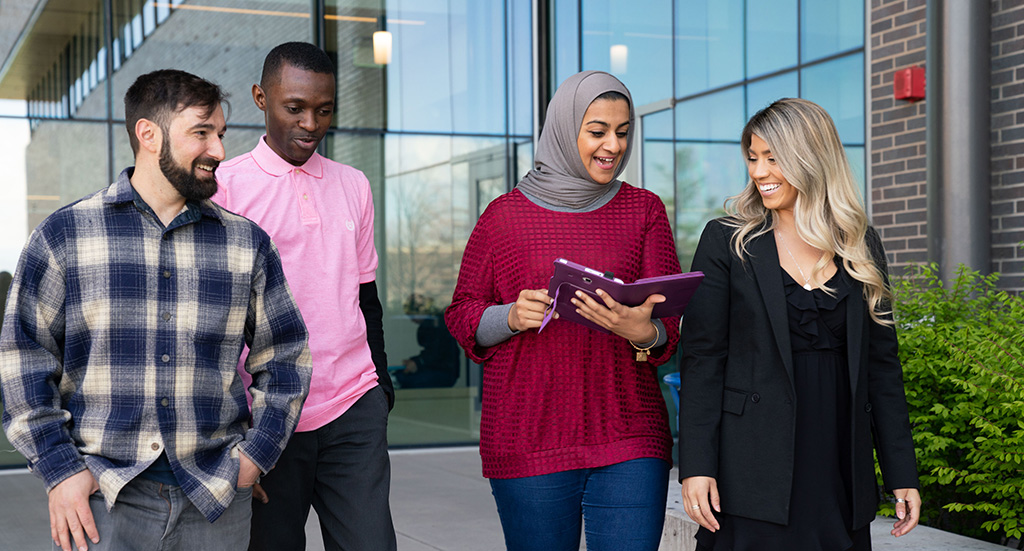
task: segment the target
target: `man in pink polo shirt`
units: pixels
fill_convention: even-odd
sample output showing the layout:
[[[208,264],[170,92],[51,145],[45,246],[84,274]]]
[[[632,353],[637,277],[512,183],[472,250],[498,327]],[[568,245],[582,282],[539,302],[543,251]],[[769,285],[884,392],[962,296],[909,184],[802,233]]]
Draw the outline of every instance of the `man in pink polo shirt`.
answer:
[[[325,52],[310,44],[292,42],[275,47],[266,57],[260,84],[252,86],[253,99],[265,116],[266,133],[252,151],[221,164],[217,172],[219,191],[212,199],[229,210],[252,219],[268,232],[280,250],[285,274],[309,330],[309,344],[313,359],[312,382],[296,431],[273,471],[262,478],[261,487],[266,496],[255,493],[249,550],[305,550],[304,527],[311,504],[319,517],[326,549],[365,550],[396,550],[396,540],[389,505],[390,467],[386,441],[387,417],[395,398],[384,350],[381,306],[374,281],[378,260],[374,244],[374,210],[369,182],[360,171],[322,157],[315,151],[331,124],[335,102],[335,67]]]

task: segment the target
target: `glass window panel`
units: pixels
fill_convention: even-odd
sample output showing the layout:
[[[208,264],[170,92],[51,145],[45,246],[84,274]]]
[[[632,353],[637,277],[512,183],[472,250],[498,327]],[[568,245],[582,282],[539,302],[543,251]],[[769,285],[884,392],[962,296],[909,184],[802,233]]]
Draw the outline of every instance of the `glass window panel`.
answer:
[[[113,76],[114,119],[124,119],[122,96],[138,76],[159,67],[177,68],[212,80],[221,86],[229,95],[232,107],[229,116],[229,125],[243,123],[263,126],[264,117],[251,100],[251,85],[259,81],[264,57],[275,45],[289,41],[307,41],[311,40],[310,2],[303,0],[277,0],[260,2],[256,10],[252,3],[244,0],[218,0],[215,6],[197,6],[187,2],[173,8],[165,21],[143,40],[141,33],[132,32],[132,39],[136,41],[132,55]],[[123,11],[130,8],[121,3],[114,3],[114,20],[139,20],[138,14]],[[244,29],[244,32],[225,32],[225,29]]]
[[[668,214],[669,220],[673,220],[675,216],[674,211],[675,207],[674,168],[673,110],[667,109],[662,111],[645,116],[642,122],[642,133],[643,187],[657,194],[665,204]]]
[[[133,51],[132,26],[130,23],[126,23],[123,28],[121,35],[123,38],[124,48],[123,55],[123,59],[126,59],[130,57]]]
[[[388,354],[399,371],[404,371],[404,360],[424,354],[431,345],[422,338],[423,326],[432,327],[451,300],[463,249],[481,208],[506,189],[507,146],[504,139],[401,135],[389,135],[384,138],[383,204],[377,209],[378,251],[381,261],[377,278],[385,313]],[[455,369],[459,375],[455,382],[433,383],[412,380],[396,373],[399,397],[389,419],[389,441],[394,444],[475,442],[479,436],[479,366],[467,362],[460,352],[444,364],[444,369]],[[438,333],[441,340],[447,341],[446,335]]]
[[[801,3],[801,56],[804,63],[853,48],[862,47],[864,42],[864,3],[860,0],[816,0]]]
[[[533,168],[534,154],[534,149],[532,140],[517,143],[514,145],[516,157],[516,171],[511,180],[513,186],[520,180]]]
[[[588,70],[602,70],[614,74],[629,88],[636,107],[673,96],[672,59],[672,0],[651,0],[639,3],[627,0],[584,0],[583,5],[583,69]]]
[[[166,0],[161,2],[157,2],[156,7],[156,11],[157,23],[160,24],[164,22],[170,14],[170,5]]]
[[[391,130],[415,130],[441,132],[452,132],[452,122],[450,84],[452,76],[447,53],[450,49],[448,19],[443,9],[436,9],[429,13],[412,13],[408,10],[400,13],[403,18],[415,18],[424,22],[423,28],[412,28],[394,29],[394,55],[392,63],[386,69],[388,82],[386,127]]]
[[[132,19],[132,44],[133,48],[137,48],[141,45],[143,38],[143,22],[141,14],[137,14]]]
[[[414,4],[388,0],[388,28],[393,34],[394,52],[392,61],[387,67],[387,128],[393,130],[442,132],[502,133],[506,132],[505,97],[504,3],[499,0],[472,1],[468,0],[423,0]]]
[[[554,71],[555,77],[551,85],[552,94],[562,82],[570,76],[580,71],[580,46],[579,9],[578,2],[574,0],[552,3],[554,35],[552,39]]]
[[[101,81],[106,79],[107,75],[106,70],[107,65],[106,62],[106,58],[107,52],[106,47],[102,47],[99,51],[97,55],[98,77]]]
[[[801,96],[821,105],[833,118],[842,141],[848,144],[864,144],[864,77],[863,54],[857,53],[803,69],[801,77]]]
[[[153,0],[149,0],[144,4],[142,13],[143,19],[143,29],[144,35],[148,37],[156,28],[156,11]]]
[[[746,117],[748,121],[757,111],[766,107],[776,100],[786,97],[799,97],[799,91],[798,73],[794,71],[774,77],[750,83],[747,87],[747,102]]]
[[[500,29],[506,29],[505,4],[504,0],[471,0],[449,1],[451,28],[451,50],[450,55],[452,66],[451,97],[453,118],[452,129],[456,132],[479,133],[505,133],[509,130],[506,118],[506,74],[505,35]]]
[[[747,36],[746,49],[747,59],[746,72],[748,79],[798,64],[797,47],[797,0],[757,0],[747,2],[746,25]]]
[[[704,141],[711,140],[738,141],[744,124],[744,102],[743,87],[739,86],[712,94],[676,104],[676,139]]]
[[[533,132],[533,72],[532,57],[533,53],[532,42],[532,2],[525,0],[515,0],[509,3],[510,16],[509,67],[511,78],[509,83],[510,105],[512,127],[510,133],[523,136],[531,136]]]
[[[740,143],[678,143],[676,149],[676,190],[677,204],[675,220],[676,247],[684,271],[689,269],[701,232],[708,221],[724,214],[723,206],[725,199],[740,192],[746,184],[748,178],[741,151]]]
[[[676,97],[683,97],[706,90],[742,80],[744,75],[743,64],[743,0],[682,0],[676,3]]]
[[[866,179],[865,163],[866,155],[866,148],[862,146],[845,146],[846,154],[854,176],[855,181],[858,183],[861,196],[862,205],[865,205]]]
[[[325,30],[326,50],[335,59],[337,80],[335,114],[333,120],[333,126],[348,128],[372,128],[379,129],[384,127],[387,107],[385,90],[386,82],[386,66],[374,63],[373,33],[380,28],[380,18],[384,15],[378,5],[372,8],[355,5],[349,0],[333,0],[326,3]],[[389,32],[398,32],[394,25],[387,25]],[[395,59],[394,49],[391,58]]]

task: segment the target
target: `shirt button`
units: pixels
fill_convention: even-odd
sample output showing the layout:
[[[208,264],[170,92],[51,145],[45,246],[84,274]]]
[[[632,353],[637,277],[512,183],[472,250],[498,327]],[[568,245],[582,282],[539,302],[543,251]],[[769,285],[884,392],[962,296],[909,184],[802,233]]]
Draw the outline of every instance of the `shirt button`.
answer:
[[[166,279],[171,277],[171,273],[169,270],[165,270],[162,275]]]
[[[161,360],[165,363],[167,363],[170,361],[170,357],[168,354],[164,354],[161,356]]]
[[[166,321],[170,319],[171,315],[169,312],[164,312],[162,315],[162,319]]]
[[[156,451],[160,449],[160,444],[155,442],[151,444],[151,449],[155,451]]]
[[[166,398],[162,398],[160,403],[161,403],[162,406],[168,406],[169,402],[170,401]]]

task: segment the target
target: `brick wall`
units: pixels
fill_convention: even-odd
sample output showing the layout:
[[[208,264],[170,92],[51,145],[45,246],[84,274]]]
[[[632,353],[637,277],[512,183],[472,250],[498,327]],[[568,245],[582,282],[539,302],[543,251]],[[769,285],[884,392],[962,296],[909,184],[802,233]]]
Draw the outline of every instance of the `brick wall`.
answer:
[[[870,134],[872,177],[869,186],[873,223],[880,231],[894,269],[914,262],[927,261],[926,164],[926,100],[914,103],[893,99],[892,86],[894,71],[914,65],[925,66],[926,28],[926,0],[871,0],[871,81]],[[1024,291],[1024,249],[1019,245],[1024,239],[1024,0],[990,0],[991,4],[992,32],[991,37],[991,186],[992,270],[1001,272],[1000,287],[1014,291]]]
[[[870,0],[871,98],[870,116],[871,180],[869,184],[869,200],[871,204],[872,222],[879,231],[889,255],[890,267],[898,269],[907,263],[927,261],[926,220],[926,183],[925,100],[913,103],[893,98],[893,77],[895,71],[915,65],[925,66],[926,21],[924,0]]]
[[[1001,273],[1001,287],[1017,291],[1024,291],[1024,250],[1019,246],[1024,239],[1024,0],[992,0],[991,59],[991,121],[992,223],[992,269]]]

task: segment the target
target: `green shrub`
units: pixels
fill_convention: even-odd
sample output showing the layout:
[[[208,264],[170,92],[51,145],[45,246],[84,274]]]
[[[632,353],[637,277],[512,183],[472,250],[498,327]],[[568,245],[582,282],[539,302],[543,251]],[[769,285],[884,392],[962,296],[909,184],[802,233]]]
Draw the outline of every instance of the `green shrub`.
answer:
[[[943,286],[935,265],[919,267],[909,276],[893,280],[894,304],[908,403],[922,485],[922,523],[934,527],[992,541],[1008,538],[1020,539],[1024,528],[1024,326],[1024,297],[997,289],[998,275],[984,276],[962,265],[948,289]],[[891,514],[892,506],[886,503],[882,512]]]

